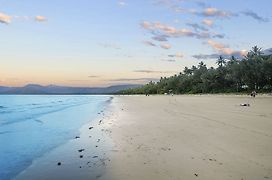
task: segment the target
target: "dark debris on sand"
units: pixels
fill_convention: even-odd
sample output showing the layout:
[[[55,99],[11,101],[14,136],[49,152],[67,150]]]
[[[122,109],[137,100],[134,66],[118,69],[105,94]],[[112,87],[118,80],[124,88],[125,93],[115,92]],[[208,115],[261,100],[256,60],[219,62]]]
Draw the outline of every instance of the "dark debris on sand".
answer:
[[[246,103],[242,103],[242,104],[239,105],[241,106],[250,107],[250,104]]]

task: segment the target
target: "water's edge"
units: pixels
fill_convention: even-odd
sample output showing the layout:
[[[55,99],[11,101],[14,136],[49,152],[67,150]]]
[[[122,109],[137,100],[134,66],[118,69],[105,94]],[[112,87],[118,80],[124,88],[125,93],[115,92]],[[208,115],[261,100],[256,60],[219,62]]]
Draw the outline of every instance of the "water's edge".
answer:
[[[27,165],[24,165],[24,167],[20,169],[19,170],[18,168],[16,173],[16,169],[12,169],[14,173],[8,175],[11,175],[6,177],[0,177],[4,179],[6,178],[9,179],[18,179],[16,178],[21,176],[20,175],[24,173],[38,161],[57,149],[68,144],[72,141],[74,141],[75,135],[81,135],[81,129],[90,123],[98,120],[99,118],[100,111],[106,111],[109,107],[113,98],[112,96],[108,96],[105,100],[103,100],[99,106],[100,107],[94,111],[96,111],[96,115],[90,115],[90,119],[82,125],[75,132],[71,133],[71,138],[69,139],[64,140],[63,142],[59,143],[55,146],[52,148],[48,149],[42,153],[38,156],[34,157]],[[51,118],[49,117],[53,115],[51,114],[61,114],[62,112],[65,113],[65,111],[69,112],[69,110],[74,111],[77,109],[89,107],[87,106],[92,103],[87,103],[85,104],[81,104],[77,106],[74,106],[68,107],[65,109],[59,109],[61,110],[55,112],[51,112],[47,114],[40,116],[39,119],[44,119]],[[95,113],[90,110],[90,113]]]

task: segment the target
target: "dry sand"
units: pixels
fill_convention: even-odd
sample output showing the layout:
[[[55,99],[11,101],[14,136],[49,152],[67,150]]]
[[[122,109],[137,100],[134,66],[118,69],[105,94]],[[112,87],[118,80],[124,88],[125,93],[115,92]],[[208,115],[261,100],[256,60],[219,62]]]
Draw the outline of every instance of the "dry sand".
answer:
[[[214,180],[234,179],[241,180],[251,180],[272,179],[272,97],[266,96],[252,98],[245,96],[228,96],[205,95],[201,96],[124,96],[116,97],[112,103],[115,108],[115,114],[108,123],[112,124],[109,128],[112,133],[110,134],[115,144],[110,154],[111,161],[107,166],[107,173],[100,179],[131,180],[181,180],[199,179]],[[240,103],[249,103],[251,107],[240,107]]]

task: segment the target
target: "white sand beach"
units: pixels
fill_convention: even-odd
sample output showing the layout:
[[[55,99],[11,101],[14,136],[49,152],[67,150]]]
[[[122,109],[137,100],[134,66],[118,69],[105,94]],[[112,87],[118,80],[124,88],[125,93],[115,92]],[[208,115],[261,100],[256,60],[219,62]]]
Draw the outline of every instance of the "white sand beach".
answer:
[[[220,180],[229,179],[249,180],[264,179],[272,179],[272,97],[264,96],[259,96],[255,99],[247,96],[217,95],[191,95],[187,96],[124,96],[115,98],[114,102],[116,107],[119,107],[118,116],[112,119],[111,135],[114,142],[115,146],[111,154],[111,160],[104,179],[129,180],[152,180],[183,179],[187,180],[192,179]],[[249,103],[251,107],[240,107],[240,103]]]
[[[253,99],[247,96],[221,95],[185,95],[183,96],[115,96],[110,108],[103,116],[103,120],[99,126],[89,124],[83,127],[81,137],[79,141],[74,140],[39,159],[29,168],[18,176],[17,179],[36,179],[84,179],[127,180],[188,180],[193,179],[216,180],[236,179],[241,180],[272,179],[272,96],[259,96]],[[241,107],[240,103],[249,103],[250,107]],[[59,159],[64,163],[60,166],[56,166]],[[86,150],[82,153],[76,151],[81,148]],[[88,126],[95,127],[90,131]],[[80,153],[85,156],[79,159]],[[93,157],[98,155],[97,162]],[[100,148],[93,148],[98,144]],[[95,137],[92,131],[97,132]],[[97,142],[98,137],[101,141]]]

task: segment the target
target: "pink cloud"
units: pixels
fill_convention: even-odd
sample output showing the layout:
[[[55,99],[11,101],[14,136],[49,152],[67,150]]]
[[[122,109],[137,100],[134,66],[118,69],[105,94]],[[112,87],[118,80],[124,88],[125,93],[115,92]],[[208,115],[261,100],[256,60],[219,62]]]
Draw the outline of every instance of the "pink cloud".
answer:
[[[143,41],[144,44],[148,46],[152,46],[155,47],[157,45],[153,43],[154,42],[148,41]]]
[[[201,22],[204,24],[211,27],[212,25],[213,27],[214,21],[209,19],[205,19]]]
[[[201,14],[205,16],[222,17],[228,17],[232,16],[232,13],[225,11],[219,10],[216,8],[210,8],[212,7],[208,8],[204,9],[204,10]]]
[[[171,45],[169,44],[165,44],[167,43],[159,45],[162,47],[160,48],[166,49],[170,49],[171,47]]]
[[[6,14],[0,12],[0,23],[9,24],[11,23],[12,17]]]
[[[43,16],[38,15],[38,16],[35,17],[35,20],[38,22],[43,22],[47,21],[47,18]]]
[[[239,50],[241,51],[234,50],[228,47],[227,45],[220,43],[210,40],[209,39],[207,43],[213,48],[213,49],[217,51],[223,55],[235,55],[244,56],[248,53],[247,52],[246,50]]]

